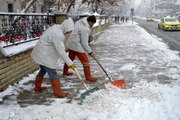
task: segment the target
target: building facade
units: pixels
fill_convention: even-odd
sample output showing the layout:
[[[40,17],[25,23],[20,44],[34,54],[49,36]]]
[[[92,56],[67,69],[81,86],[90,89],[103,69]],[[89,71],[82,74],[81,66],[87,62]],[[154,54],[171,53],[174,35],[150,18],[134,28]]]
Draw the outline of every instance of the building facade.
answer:
[[[1,4],[0,11],[1,12],[14,13],[18,13],[22,11],[26,6],[29,2],[31,0],[0,0],[0,6]],[[44,5],[44,0],[33,0],[35,1],[34,3],[27,12],[41,13],[42,11],[42,9]]]
[[[1,12],[16,12],[14,13],[19,12],[21,11],[21,0],[0,0],[0,6],[1,4],[0,11]]]

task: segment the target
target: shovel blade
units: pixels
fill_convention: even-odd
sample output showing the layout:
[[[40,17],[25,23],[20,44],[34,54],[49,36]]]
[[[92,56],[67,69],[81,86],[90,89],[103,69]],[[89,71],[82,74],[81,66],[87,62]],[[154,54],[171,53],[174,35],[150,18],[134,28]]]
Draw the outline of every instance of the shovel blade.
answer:
[[[92,92],[93,93],[97,91],[101,89],[99,87],[95,87],[91,89],[86,91],[87,92],[82,93],[80,98],[82,102],[85,98],[87,97],[85,96],[89,96]]]
[[[125,80],[121,79],[123,80],[116,80],[105,82],[105,84],[113,84],[111,85],[118,87],[123,88],[127,85],[125,85]]]

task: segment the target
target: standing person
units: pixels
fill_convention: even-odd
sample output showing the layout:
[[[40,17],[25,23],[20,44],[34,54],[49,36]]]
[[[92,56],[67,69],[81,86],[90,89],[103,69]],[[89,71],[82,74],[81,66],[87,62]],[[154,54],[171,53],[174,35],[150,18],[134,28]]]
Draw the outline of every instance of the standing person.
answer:
[[[72,19],[71,18],[67,18],[61,25],[56,24],[49,28],[45,31],[36,45],[33,50],[31,55],[34,61],[40,65],[40,70],[36,77],[35,82],[35,86],[34,91],[36,92],[40,92],[47,89],[47,87],[42,87],[41,85],[44,76],[47,72],[49,76],[50,77],[53,91],[55,96],[59,98],[67,97],[69,94],[70,93],[64,92],[60,89],[60,80],[58,79],[56,69],[58,69],[58,65],[57,61],[59,60],[60,56],[70,68],[74,70],[76,67],[65,52],[65,48],[64,43],[65,35],[69,34],[74,28],[74,23]]]
[[[117,23],[119,23],[120,16],[118,14],[117,17]]]
[[[73,61],[77,55],[78,58],[81,62],[83,66],[84,70],[85,77],[87,81],[94,82],[98,81],[97,80],[97,78],[91,76],[90,67],[88,57],[86,54],[87,53],[91,56],[93,57],[94,55],[91,48],[90,47],[88,43],[89,39],[90,34],[91,36],[91,32],[92,26],[96,23],[96,19],[94,15],[87,17],[81,19],[75,23],[75,27],[69,38],[68,42],[67,43],[67,47],[69,50],[69,58]],[[71,75],[73,74],[68,72],[68,67],[66,63],[64,66],[63,75]]]
[[[128,16],[126,16],[125,19],[126,23],[128,20]]]

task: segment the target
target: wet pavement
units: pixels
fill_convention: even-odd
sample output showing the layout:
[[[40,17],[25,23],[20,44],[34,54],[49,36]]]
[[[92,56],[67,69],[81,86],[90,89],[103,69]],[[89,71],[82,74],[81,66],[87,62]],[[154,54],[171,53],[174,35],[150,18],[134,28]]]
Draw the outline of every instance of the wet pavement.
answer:
[[[35,93],[32,88],[32,90],[23,90],[16,96],[17,95],[11,95],[6,97],[5,100],[9,101],[10,100],[14,101],[13,100],[17,101],[17,102],[21,107],[25,107],[29,105],[36,105],[34,104],[41,105],[51,105],[51,101],[52,102],[55,100],[50,98],[54,98],[53,92],[51,86],[50,80],[49,78],[45,78],[43,82],[44,85],[47,86],[48,86],[48,90],[44,91],[40,93]],[[68,77],[68,78],[63,76],[59,76],[61,79],[61,86],[62,90],[70,93],[70,94],[67,98],[66,102],[69,103],[71,103],[73,101],[78,101],[79,103],[81,102],[80,99],[81,93],[87,92],[85,88],[80,82],[77,78],[77,77],[73,75],[72,77]],[[86,81],[86,85],[91,89],[98,86],[101,87],[103,86],[99,84],[101,83],[93,83]],[[31,85],[33,89],[34,84],[34,80],[32,80],[25,84],[30,85]],[[14,99],[12,99],[13,97],[14,96]],[[103,77],[100,78],[103,79]]]

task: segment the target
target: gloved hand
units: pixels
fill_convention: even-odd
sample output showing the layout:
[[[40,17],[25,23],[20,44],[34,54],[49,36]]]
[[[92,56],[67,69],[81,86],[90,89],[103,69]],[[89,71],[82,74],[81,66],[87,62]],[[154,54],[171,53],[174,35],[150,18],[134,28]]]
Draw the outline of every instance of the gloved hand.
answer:
[[[70,66],[68,67],[71,68],[73,70],[77,67],[75,66],[77,65],[73,64]]]
[[[67,52],[69,52],[69,49],[67,48],[64,50]]]
[[[94,57],[94,53],[92,52],[88,54],[92,57]]]

